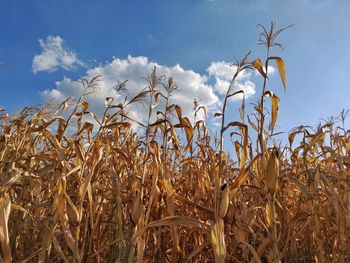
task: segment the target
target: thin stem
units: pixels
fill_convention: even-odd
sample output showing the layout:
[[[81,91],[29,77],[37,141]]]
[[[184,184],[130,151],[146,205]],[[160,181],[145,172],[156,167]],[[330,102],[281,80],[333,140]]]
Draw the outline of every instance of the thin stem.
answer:
[[[265,118],[264,111],[264,96],[266,89],[267,80],[268,68],[269,61],[268,58],[269,58],[270,46],[267,46],[267,52],[265,64],[266,75],[264,76],[263,87],[261,96],[260,107],[260,123],[259,130],[258,139],[260,143],[261,154],[264,159],[265,148],[264,145],[264,134],[263,136],[264,128],[264,122]]]
[[[216,175],[215,190],[215,201],[216,199],[215,206],[215,218],[218,218],[220,199],[220,189],[221,185],[222,169],[223,169],[222,165],[222,161],[223,141],[224,130],[225,120],[225,113],[227,105],[228,98],[233,86],[233,84],[242,68],[242,66],[240,62],[235,73],[230,83],[229,87],[225,96],[222,111],[221,127],[220,132],[219,153],[219,172],[217,176]]]

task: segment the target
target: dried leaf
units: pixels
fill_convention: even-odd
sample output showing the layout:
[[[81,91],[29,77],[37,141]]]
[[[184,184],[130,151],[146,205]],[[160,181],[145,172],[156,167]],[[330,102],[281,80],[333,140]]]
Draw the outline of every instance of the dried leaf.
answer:
[[[269,59],[271,59],[275,60],[280,76],[284,89],[285,93],[286,91],[286,85],[285,68],[285,64],[283,60],[281,59],[283,58],[277,57],[269,57]]]
[[[269,96],[271,99],[271,122],[269,128],[271,131],[272,134],[273,132],[277,118],[278,114],[279,104],[279,97],[275,95],[272,91],[266,91],[264,95],[265,96]]]
[[[252,62],[252,66],[259,71],[260,74],[265,78],[267,78],[267,74],[265,72],[263,64],[261,60],[262,59],[257,58],[259,59],[257,59]]]

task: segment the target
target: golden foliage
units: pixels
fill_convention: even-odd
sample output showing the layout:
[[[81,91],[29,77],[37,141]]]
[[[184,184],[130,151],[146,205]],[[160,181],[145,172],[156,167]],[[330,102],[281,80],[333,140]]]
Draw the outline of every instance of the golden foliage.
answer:
[[[262,61],[248,62],[248,54],[240,60],[224,101],[222,111],[215,115],[222,119],[219,139],[211,136],[204,120],[193,120],[184,116],[180,106],[168,104],[169,97],[176,87],[172,78],[168,80],[164,94],[159,90],[164,78],[157,76],[155,68],[148,80],[149,86],[127,102],[116,104],[113,97],[106,98],[106,110],[101,118],[89,111],[89,105],[84,99],[98,87],[99,77],[81,81],[85,91],[73,106],[68,99],[56,108],[49,106],[26,108],[14,115],[0,114],[0,222],[1,262],[108,262],[335,262],[349,262],[350,240],[350,147],[348,131],[329,122],[313,130],[302,125],[291,131],[288,137],[290,143],[289,147],[266,147],[275,142],[273,132],[278,114],[278,97],[271,91],[265,91],[267,76],[263,74],[262,102],[254,107],[256,112],[248,116],[249,125],[244,122],[244,103],[242,103],[242,121],[225,122],[227,99],[237,94],[232,85],[240,71],[256,68],[262,69]],[[149,102],[149,118],[146,124],[139,124],[146,129],[143,137],[132,131],[132,124],[136,123],[127,113],[130,105],[141,101]],[[229,129],[234,129],[230,138],[235,138],[236,156],[231,158],[223,150],[224,133]],[[266,113],[263,106],[265,95],[272,99],[270,128],[266,129],[264,123]],[[267,48],[273,47],[276,34],[272,27],[270,31],[264,29],[262,40]],[[271,56],[265,60],[265,68],[270,58],[276,60],[285,87],[284,65],[282,60]],[[206,109],[195,101],[195,112]],[[153,105],[161,101],[165,103],[164,109]],[[126,82],[115,91],[124,91]]]

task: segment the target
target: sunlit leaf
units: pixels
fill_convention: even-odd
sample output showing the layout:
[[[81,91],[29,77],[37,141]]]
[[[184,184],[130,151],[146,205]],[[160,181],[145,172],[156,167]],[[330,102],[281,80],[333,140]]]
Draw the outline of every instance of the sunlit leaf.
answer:
[[[271,59],[275,60],[280,76],[284,89],[285,93],[286,91],[286,85],[285,68],[285,64],[282,58],[278,57],[272,57],[268,58]]]
[[[279,97],[276,95],[271,91],[266,91],[264,95],[265,96],[267,96],[271,98],[271,122],[269,128],[271,130],[272,134],[273,132],[278,115],[279,105]]]
[[[257,59],[252,62],[252,66],[257,70],[258,70],[261,75],[265,78],[267,78],[267,74],[265,73],[263,64],[261,60],[262,59],[257,58],[259,59]]]

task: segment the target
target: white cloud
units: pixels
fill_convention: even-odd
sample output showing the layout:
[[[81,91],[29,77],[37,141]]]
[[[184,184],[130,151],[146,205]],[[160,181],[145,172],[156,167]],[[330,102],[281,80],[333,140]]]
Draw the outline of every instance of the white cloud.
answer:
[[[212,62],[210,66],[207,69],[208,74],[209,72],[209,76],[214,76],[227,81],[230,81],[232,78],[237,69],[237,66],[228,63],[224,61],[220,61],[218,62]],[[250,77],[250,73],[245,70],[242,70],[238,76],[237,80],[242,80],[247,79]]]
[[[88,70],[85,78],[90,79],[95,76],[100,75],[102,80],[99,84],[99,88],[97,92],[88,98],[91,106],[91,110],[98,113],[102,113],[104,109],[104,105],[105,98],[114,94],[114,88],[117,82],[122,82],[127,80],[128,97],[131,98],[148,85],[144,78],[150,75],[154,67],[156,67],[158,75],[164,75],[168,77],[172,76],[177,84],[178,89],[171,98],[171,103],[179,104],[183,109],[183,114],[187,116],[192,116],[193,100],[195,98],[199,100],[211,110],[216,109],[220,102],[218,97],[214,92],[213,87],[207,83],[208,77],[195,72],[191,70],[185,70],[179,64],[172,67],[163,66],[149,60],[145,57],[135,57],[129,56],[125,59],[115,58],[110,62]],[[82,86],[78,83],[68,78],[64,79],[55,83],[55,87],[50,90],[46,90],[41,94],[45,101],[53,100],[60,101],[69,96],[78,97],[82,94],[83,90]],[[131,113],[141,121],[145,121],[147,114],[141,105],[136,105],[131,109]]]
[[[207,69],[208,75],[214,77],[214,82],[213,87],[216,92],[221,95],[225,95],[231,82],[233,76],[237,70],[237,66],[235,66],[223,61],[218,62],[212,62],[210,66]],[[246,70],[242,70],[239,74],[233,87],[233,91],[243,90],[246,98],[252,97],[255,93],[255,84],[249,80],[251,77],[251,73]],[[240,98],[242,98],[242,95],[232,97],[233,100]]]
[[[184,115],[193,118],[193,99],[200,100],[202,104],[206,105],[210,113],[216,112],[221,104],[219,97],[228,89],[230,79],[235,70],[234,66],[230,67],[228,63],[224,62],[213,62],[207,70],[208,74],[200,74],[192,70],[188,70],[183,68],[178,64],[172,67],[164,66],[148,60],[148,58],[143,56],[135,57],[129,55],[126,59],[115,58],[111,61],[94,68],[89,69],[86,74],[85,78],[89,79],[100,74],[102,79],[99,83],[99,88],[97,92],[88,98],[92,111],[101,114],[105,108],[105,98],[114,94],[114,88],[116,84],[127,80],[128,97],[131,98],[148,85],[144,78],[149,76],[155,66],[157,70],[157,75],[172,76],[177,84],[178,89],[170,99],[170,103],[178,104],[182,107]],[[83,91],[82,85],[68,78],[64,79],[55,83],[55,88],[43,91],[42,95],[45,101],[52,100],[59,102],[70,96],[79,97]],[[243,71],[234,87],[238,90],[242,88],[245,92],[247,98],[255,94],[255,84],[249,80],[251,76],[249,72]],[[134,105],[130,110],[131,114],[141,121],[145,121],[147,117],[147,111],[140,105]],[[120,102],[125,98],[119,97]]]
[[[275,72],[275,68],[273,66],[269,65],[268,68],[268,75],[273,75]],[[265,67],[264,68],[265,70]]]
[[[39,39],[40,45],[42,49],[41,53],[34,56],[32,64],[32,68],[34,73],[41,71],[46,71],[50,72],[55,71],[60,68],[67,70],[72,70],[79,66],[83,66],[83,61],[79,60],[75,52],[69,49],[65,45],[65,41],[59,36],[54,36],[50,35],[45,39],[47,40]]]

